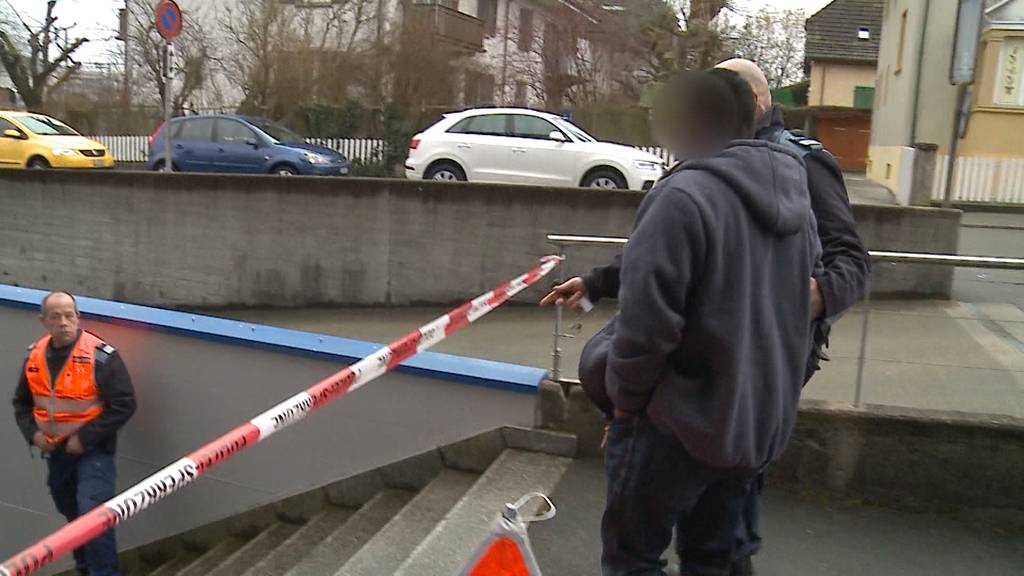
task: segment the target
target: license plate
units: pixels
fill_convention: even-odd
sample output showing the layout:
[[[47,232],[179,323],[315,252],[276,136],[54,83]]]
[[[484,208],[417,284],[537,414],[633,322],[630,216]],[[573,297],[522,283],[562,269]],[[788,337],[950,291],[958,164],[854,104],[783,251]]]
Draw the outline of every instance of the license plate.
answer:
[[[92,162],[94,167],[103,167],[104,165],[104,161],[102,160],[93,160]]]

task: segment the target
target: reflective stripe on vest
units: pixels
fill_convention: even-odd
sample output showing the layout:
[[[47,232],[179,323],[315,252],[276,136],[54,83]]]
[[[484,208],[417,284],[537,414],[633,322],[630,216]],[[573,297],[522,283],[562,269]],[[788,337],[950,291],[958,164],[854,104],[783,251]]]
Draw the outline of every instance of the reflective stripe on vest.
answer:
[[[69,436],[102,413],[102,406],[95,378],[95,350],[105,345],[101,339],[83,330],[56,380],[51,378],[46,359],[46,352],[51,336],[42,337],[32,348],[25,366],[25,375],[34,400],[33,414],[38,428],[53,441],[59,441]]]

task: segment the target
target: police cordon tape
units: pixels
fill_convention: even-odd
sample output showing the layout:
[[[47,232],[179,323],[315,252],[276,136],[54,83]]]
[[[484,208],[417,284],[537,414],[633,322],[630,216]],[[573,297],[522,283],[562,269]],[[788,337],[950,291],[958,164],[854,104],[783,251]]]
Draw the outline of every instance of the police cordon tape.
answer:
[[[163,498],[189,484],[205,472],[251,445],[302,419],[312,411],[386,373],[408,358],[435,345],[449,335],[493,310],[552,271],[561,259],[556,256],[546,256],[528,272],[453,310],[288,399],[161,470],[36,543],[0,565],[0,576],[26,576],[129,519]]]

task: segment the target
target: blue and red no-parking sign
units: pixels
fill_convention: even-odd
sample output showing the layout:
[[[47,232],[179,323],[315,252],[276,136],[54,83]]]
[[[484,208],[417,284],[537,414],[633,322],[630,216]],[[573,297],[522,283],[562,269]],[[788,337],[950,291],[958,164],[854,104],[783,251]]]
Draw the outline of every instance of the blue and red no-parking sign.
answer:
[[[174,0],[163,0],[155,7],[155,22],[158,33],[166,40],[170,41],[180,33],[182,26],[182,17],[180,8]]]

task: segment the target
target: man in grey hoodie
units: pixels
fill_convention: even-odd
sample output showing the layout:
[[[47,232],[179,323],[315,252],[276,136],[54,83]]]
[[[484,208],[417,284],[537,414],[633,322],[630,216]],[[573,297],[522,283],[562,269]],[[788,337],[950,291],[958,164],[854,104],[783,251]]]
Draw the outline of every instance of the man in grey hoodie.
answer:
[[[740,513],[750,480],[784,450],[794,426],[799,395],[812,343],[809,282],[821,255],[801,157],[782,145],[754,140],[754,103],[749,85],[729,70],[686,74],[678,83],[675,151],[678,157],[689,158],[653,188],[641,204],[633,231],[622,257],[618,313],[611,326],[603,383],[613,408],[606,452],[607,500],[602,526],[604,575],[664,573],[661,559],[677,523],[698,541],[701,534],[731,534]],[[720,546],[681,551],[681,573],[696,576],[730,574],[734,541],[724,538]]]

